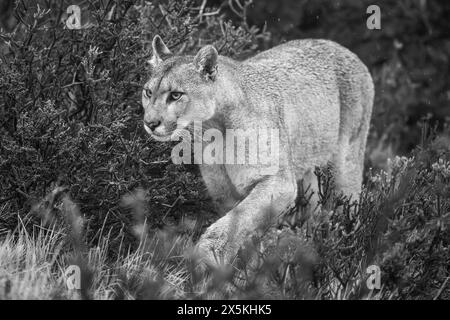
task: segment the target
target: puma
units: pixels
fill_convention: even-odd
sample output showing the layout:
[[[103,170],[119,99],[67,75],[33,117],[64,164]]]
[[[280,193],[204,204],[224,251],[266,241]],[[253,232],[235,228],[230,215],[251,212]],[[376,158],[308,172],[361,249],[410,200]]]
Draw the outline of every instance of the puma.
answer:
[[[210,226],[201,237],[197,245],[198,249],[211,259],[218,257],[230,263],[240,247],[263,223],[268,208],[278,214],[293,206],[297,191],[297,182],[302,179],[314,186],[314,167],[330,163],[334,166],[337,191],[356,198],[361,191],[364,156],[374,97],[373,81],[367,67],[352,52],[332,41],[307,39],[291,41],[260,53],[244,61],[237,61],[219,55],[214,46],[206,45],[194,56],[174,56],[158,35],[153,38],[153,56],[150,61],[152,68],[151,75],[143,90],[142,103],[145,110],[144,129],[157,140],[177,140],[177,133],[190,128],[195,121],[200,121],[204,128],[212,128],[219,131],[226,138],[229,129],[273,128],[279,131],[279,145],[276,171],[268,174],[264,165],[254,164],[229,164],[225,163],[201,164],[200,171],[210,194],[223,216]]]

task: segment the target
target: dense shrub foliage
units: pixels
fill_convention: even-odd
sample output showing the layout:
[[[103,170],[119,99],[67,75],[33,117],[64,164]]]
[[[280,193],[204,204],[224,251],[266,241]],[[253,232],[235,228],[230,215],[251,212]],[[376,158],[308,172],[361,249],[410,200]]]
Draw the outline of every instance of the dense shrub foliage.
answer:
[[[444,287],[449,275],[450,257],[450,216],[449,170],[450,143],[449,136],[442,136],[432,142],[415,150],[410,158],[397,157],[389,163],[388,172],[382,172],[371,176],[358,204],[342,203],[342,211],[332,209],[325,218],[325,225],[322,224],[317,238],[324,264],[321,270],[324,274],[327,281],[337,279],[344,290],[353,289],[356,274],[364,274],[367,266],[374,264],[381,268],[381,282],[383,286],[378,298],[423,299],[436,298],[443,294],[448,298],[450,289]],[[356,297],[364,292],[365,283],[360,283],[358,289],[351,293]]]
[[[2,33],[2,56],[0,84],[0,117],[2,138],[0,142],[0,203],[7,205],[9,211],[24,215],[57,185],[66,186],[67,190],[81,206],[82,212],[88,216],[93,233],[97,232],[97,226],[105,223],[117,233],[130,224],[129,216],[119,205],[122,196],[138,187],[148,190],[149,210],[153,224],[162,223],[168,212],[176,213],[178,206],[188,200],[198,199],[205,194],[194,171],[169,164],[170,146],[149,141],[141,125],[142,109],[140,104],[141,88],[148,78],[147,61],[151,54],[151,40],[155,34],[160,34],[171,49],[179,54],[193,54],[205,43],[214,44],[222,54],[234,57],[255,50],[258,42],[268,36],[242,21],[240,25],[230,23],[218,9],[206,7],[192,1],[172,1],[165,3],[138,1],[95,1],[82,5],[82,30],[70,30],[65,27],[67,4],[42,1],[30,3],[18,1],[13,12],[19,23],[11,33]],[[14,215],[3,216],[3,229],[13,229],[17,222]],[[184,211],[202,211],[202,205]]]
[[[0,1],[0,67],[0,298],[202,298],[219,297],[224,298],[423,299],[450,299],[449,211],[450,207],[450,137],[445,133],[427,138],[429,129],[419,130],[416,121],[429,112],[431,121],[442,120],[437,130],[442,133],[448,110],[448,35],[448,3],[436,1],[379,2],[382,9],[382,30],[372,31],[365,28],[367,1],[284,1],[267,3],[247,1],[60,1]],[[192,244],[214,213],[195,167],[173,165],[170,159],[171,144],[156,143],[148,138],[142,128],[141,88],[148,77],[147,61],[151,55],[150,43],[155,34],[160,34],[173,52],[193,55],[203,44],[214,44],[220,53],[239,59],[290,38],[321,37],[336,40],[358,53],[371,70],[378,90],[367,156],[367,165],[385,170],[367,170],[365,187],[360,199],[347,199],[334,192],[332,168],[318,168],[321,206],[315,212],[309,203],[310,192],[301,188],[295,208],[276,221],[270,220],[239,254],[239,269],[210,269],[208,279],[196,267],[196,257],[189,254]],[[64,268],[73,263],[82,266],[83,288],[80,292],[66,290]],[[66,7],[78,3],[82,9],[82,30],[68,30]],[[382,289],[369,292],[365,284],[369,264],[381,267]],[[404,153],[421,143],[408,157],[393,157],[398,153]]]

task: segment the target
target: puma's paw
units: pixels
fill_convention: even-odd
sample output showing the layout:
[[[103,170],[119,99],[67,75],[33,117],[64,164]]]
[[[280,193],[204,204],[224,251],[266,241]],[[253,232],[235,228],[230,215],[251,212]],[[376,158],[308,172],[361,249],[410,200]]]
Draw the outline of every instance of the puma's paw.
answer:
[[[216,265],[229,263],[230,256],[232,255],[232,248],[230,248],[228,239],[227,228],[225,228],[219,224],[214,224],[209,227],[201,237],[196,247],[196,251],[202,262],[208,265]]]

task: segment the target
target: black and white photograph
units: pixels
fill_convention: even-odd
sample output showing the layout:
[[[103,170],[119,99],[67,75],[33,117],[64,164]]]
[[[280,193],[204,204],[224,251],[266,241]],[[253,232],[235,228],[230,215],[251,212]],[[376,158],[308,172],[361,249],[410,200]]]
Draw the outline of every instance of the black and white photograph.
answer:
[[[285,305],[297,310],[307,300],[450,300],[450,1],[438,0],[57,0],[0,0],[0,300],[146,300],[169,319],[249,316],[256,319],[279,315]]]

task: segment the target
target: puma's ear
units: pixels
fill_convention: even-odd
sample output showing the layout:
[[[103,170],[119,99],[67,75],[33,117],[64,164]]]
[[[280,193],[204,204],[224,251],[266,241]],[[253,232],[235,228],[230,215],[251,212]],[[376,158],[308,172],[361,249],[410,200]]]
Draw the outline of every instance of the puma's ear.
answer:
[[[148,62],[154,67],[163,61],[162,57],[172,54],[159,35],[156,35],[153,39],[152,43],[152,47],[153,53],[152,57]]]
[[[207,45],[199,50],[197,54],[194,59],[194,64],[196,68],[200,73],[201,75],[214,81],[217,75],[217,67],[218,53],[216,49],[211,45]]]

